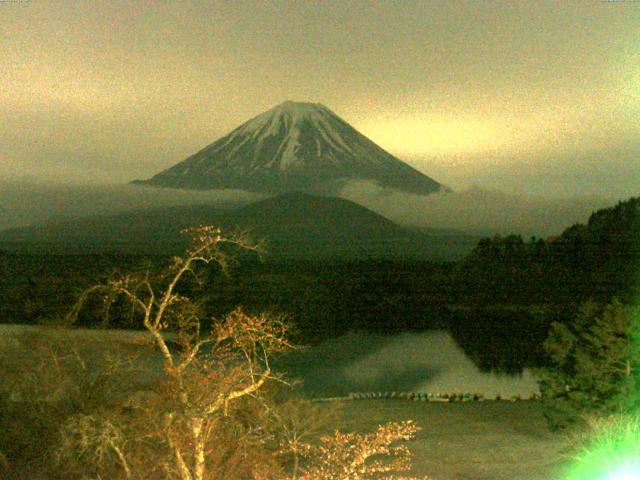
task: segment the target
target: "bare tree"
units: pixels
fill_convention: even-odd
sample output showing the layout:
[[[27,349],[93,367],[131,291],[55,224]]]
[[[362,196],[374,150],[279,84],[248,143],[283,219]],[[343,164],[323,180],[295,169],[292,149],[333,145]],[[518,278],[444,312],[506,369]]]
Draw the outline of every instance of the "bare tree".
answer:
[[[127,447],[127,440],[121,428],[113,423],[107,418],[101,418],[96,415],[88,415],[78,414],[70,417],[60,429],[61,444],[58,446],[59,462],[69,460],[76,462],[77,458],[67,458],[78,454],[96,465],[104,465],[108,460],[112,455],[123,470],[127,480],[132,479],[132,472],[125,452]]]
[[[198,305],[188,297],[178,292],[188,275],[200,280],[198,266],[214,264],[226,270],[230,259],[223,248],[234,246],[244,249],[257,250],[257,246],[241,236],[224,236],[218,228],[200,227],[188,231],[192,236],[192,244],[183,257],[174,257],[169,268],[156,277],[149,273],[123,275],[86,290],[67,318],[73,322],[89,295],[102,294],[106,308],[118,298],[124,298],[135,308],[162,357],[165,379],[161,393],[166,400],[163,408],[162,437],[171,451],[172,459],[166,465],[167,474],[183,480],[201,480],[214,477],[212,472],[207,472],[207,445],[220,420],[229,415],[232,405],[243,398],[257,395],[269,380],[281,380],[271,369],[270,360],[272,354],[292,348],[286,338],[287,327],[283,319],[259,315],[249,315],[238,308],[220,320],[206,318]],[[118,458],[123,468],[127,470],[126,452],[110,436],[106,442],[98,442],[102,447],[109,446],[112,452],[119,453],[113,447],[117,444],[122,456]],[[174,340],[179,348],[171,347]]]
[[[163,470],[162,477],[192,480],[239,477],[256,479],[341,480],[392,479],[391,472],[404,472],[410,468],[410,453],[405,445],[393,446],[395,442],[410,440],[419,429],[412,422],[390,423],[367,435],[336,433],[314,441],[324,414],[309,406],[308,402],[286,402],[278,406],[268,401],[247,402],[263,395],[270,383],[283,380],[271,369],[271,355],[292,348],[286,338],[287,327],[282,318],[263,315],[249,315],[239,308],[220,319],[207,318],[198,304],[179,290],[189,276],[201,281],[198,266],[213,264],[226,269],[230,260],[223,248],[229,245],[252,250],[258,248],[243,237],[225,237],[218,228],[202,227],[188,231],[193,235],[192,245],[184,256],[173,258],[171,265],[158,276],[146,272],[119,276],[85,291],[67,318],[73,322],[88,297],[102,294],[107,312],[112,302],[124,299],[135,309],[163,362],[163,378],[154,395],[138,397],[127,405],[134,410],[129,424],[121,409],[118,419],[102,411],[70,417],[61,430],[63,446],[90,461],[107,462],[127,479],[152,477],[139,472],[150,459]],[[247,469],[240,466],[252,455],[262,461],[261,468]],[[290,475],[283,474],[278,457],[291,465]],[[162,445],[162,453],[156,457],[157,445]]]
[[[301,462],[308,456],[313,440],[330,427],[335,428],[336,423],[340,422],[341,409],[333,404],[330,409],[325,405],[321,405],[312,401],[296,397],[287,392],[285,399],[280,401],[276,398],[270,398],[271,402],[264,405],[265,418],[262,423],[270,427],[278,443],[277,451],[279,459],[288,467],[290,480],[297,480],[301,472]]]

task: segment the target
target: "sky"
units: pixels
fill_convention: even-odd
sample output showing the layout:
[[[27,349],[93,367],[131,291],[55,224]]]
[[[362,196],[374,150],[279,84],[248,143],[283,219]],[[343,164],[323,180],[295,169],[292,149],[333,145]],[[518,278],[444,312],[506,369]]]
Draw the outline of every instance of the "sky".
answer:
[[[309,1],[122,1],[14,0],[0,2],[0,178],[83,184],[117,184],[148,177],[180,161],[252,117],[288,99],[323,103],[375,142],[419,170],[455,190],[481,187],[521,194],[557,197],[590,196],[625,198],[640,192],[640,2],[583,0],[543,1]]]

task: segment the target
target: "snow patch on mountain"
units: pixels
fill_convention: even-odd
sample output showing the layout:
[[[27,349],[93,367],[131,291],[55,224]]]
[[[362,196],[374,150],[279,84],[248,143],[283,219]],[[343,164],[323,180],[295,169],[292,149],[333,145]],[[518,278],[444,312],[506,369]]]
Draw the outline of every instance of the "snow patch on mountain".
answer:
[[[263,163],[275,169],[286,170],[305,160],[300,153],[301,141],[301,125],[305,123],[320,134],[314,138],[316,157],[321,157],[323,152],[323,143],[328,144],[329,150],[333,150],[352,155],[356,154],[353,150],[335,129],[335,114],[322,104],[287,101],[261,114],[244,124],[229,135],[229,140],[225,144],[239,139],[238,145],[231,151],[234,153],[249,140],[254,140],[257,145],[253,158],[257,160],[262,147],[268,138],[280,135],[282,131],[287,132],[274,155]]]
[[[214,142],[190,157],[146,181],[134,182],[166,187],[207,189],[224,188],[237,188],[268,193],[280,193],[293,190],[310,190],[346,179],[365,179],[379,182],[383,185],[422,194],[431,193],[440,189],[438,183],[401,161],[371,141],[322,104],[287,101],[241,124],[226,136]]]

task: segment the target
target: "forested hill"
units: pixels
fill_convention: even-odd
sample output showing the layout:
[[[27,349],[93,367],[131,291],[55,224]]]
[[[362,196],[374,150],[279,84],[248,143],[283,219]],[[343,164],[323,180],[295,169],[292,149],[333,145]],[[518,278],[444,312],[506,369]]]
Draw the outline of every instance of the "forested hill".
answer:
[[[566,229],[560,236],[526,241],[517,235],[502,237],[498,236],[481,240],[471,254],[458,264],[455,283],[458,295],[464,295],[465,301],[474,300],[483,302],[490,299],[492,303],[535,304],[564,302],[568,300],[579,302],[588,298],[605,301],[615,295],[628,298],[636,291],[640,280],[640,196],[619,203],[613,207],[600,210],[593,213],[586,224],[576,224]]]

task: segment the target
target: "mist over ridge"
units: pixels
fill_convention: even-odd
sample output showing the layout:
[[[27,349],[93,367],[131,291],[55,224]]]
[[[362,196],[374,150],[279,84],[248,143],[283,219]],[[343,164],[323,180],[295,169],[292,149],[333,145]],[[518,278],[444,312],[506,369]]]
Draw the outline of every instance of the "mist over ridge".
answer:
[[[558,234],[574,223],[585,222],[594,210],[612,205],[619,199],[593,196],[558,198],[509,193],[478,187],[457,191],[420,195],[403,193],[396,190],[382,188],[374,182],[348,182],[342,188],[338,196],[351,200],[403,225],[457,230],[484,235],[518,233],[526,237],[533,235],[541,237]],[[156,188],[128,185],[67,185],[26,180],[14,181],[0,178],[0,230],[59,221],[69,218],[136,211],[161,207],[184,205],[212,205],[229,208],[248,204],[267,197],[263,195],[239,190],[214,190],[202,191]]]
[[[0,230],[61,221],[70,218],[110,214],[161,207],[188,205],[214,205],[219,207],[243,205],[263,198],[260,194],[234,190],[221,190],[199,191],[156,188],[149,188],[141,186],[110,184],[84,185],[41,182],[30,180],[14,181],[0,178]]]
[[[557,198],[507,192],[475,186],[459,191],[455,190],[439,192],[428,195],[416,195],[383,188],[373,182],[350,182],[344,186],[339,195],[360,204],[402,225],[459,230],[475,234],[487,235],[516,233],[527,237],[532,236],[543,237],[560,234],[564,229],[576,223],[584,223],[594,211],[611,205],[620,199],[587,195],[579,197]]]

